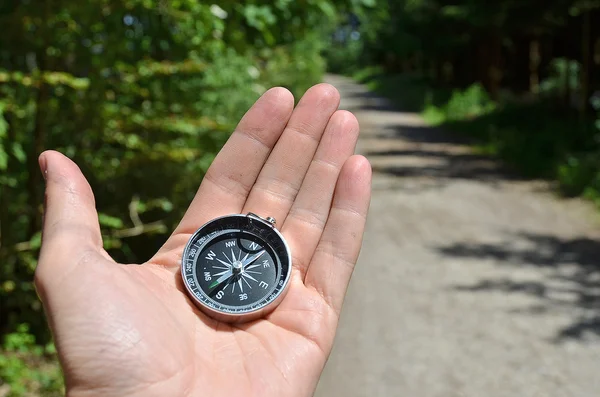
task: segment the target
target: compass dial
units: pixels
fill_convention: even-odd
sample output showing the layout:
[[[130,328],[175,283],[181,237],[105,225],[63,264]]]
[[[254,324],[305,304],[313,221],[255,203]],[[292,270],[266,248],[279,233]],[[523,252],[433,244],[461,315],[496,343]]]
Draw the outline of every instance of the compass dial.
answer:
[[[274,308],[282,297],[289,280],[291,265],[289,249],[284,239],[271,222],[251,214],[252,215],[232,215],[216,219],[201,227],[191,238],[184,251],[182,271],[183,279],[189,293],[196,304],[208,314],[221,320],[230,321],[243,321],[253,316],[247,316],[253,314],[263,315]]]

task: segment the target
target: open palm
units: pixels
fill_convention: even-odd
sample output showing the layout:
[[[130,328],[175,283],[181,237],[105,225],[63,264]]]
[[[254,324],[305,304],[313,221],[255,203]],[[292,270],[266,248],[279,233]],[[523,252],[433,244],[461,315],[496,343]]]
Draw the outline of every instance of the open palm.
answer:
[[[370,167],[365,157],[353,155],[358,133],[358,123],[352,114],[337,110],[340,95],[332,86],[321,84],[309,89],[295,109],[292,95],[283,88],[271,89],[260,98],[244,117],[210,168],[182,221],[165,244],[153,258],[140,266],[116,264],[104,251],[92,191],[76,165],[58,152],[45,152],[40,157],[40,166],[46,177],[46,207],[42,249],[36,276],[36,286],[45,306],[64,371],[68,395],[77,396],[304,396],[312,395],[331,349],[344,296],[360,249],[370,194]],[[218,216],[249,212],[274,217],[291,248],[293,268],[288,294],[279,306],[265,318],[248,323],[232,325],[213,320],[198,310],[188,298],[179,273],[183,249],[190,236],[199,226]]]

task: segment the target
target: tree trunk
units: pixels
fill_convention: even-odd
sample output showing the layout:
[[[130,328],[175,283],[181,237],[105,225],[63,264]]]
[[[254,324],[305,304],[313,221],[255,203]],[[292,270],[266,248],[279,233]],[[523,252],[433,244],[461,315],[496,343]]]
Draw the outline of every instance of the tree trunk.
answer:
[[[571,60],[567,58],[565,60],[566,64],[565,65],[565,69],[563,79],[563,106],[568,109],[570,109],[571,99],[571,87],[570,83],[571,71]]]
[[[38,157],[43,150],[46,136],[48,108],[50,93],[50,88],[40,76],[39,86],[36,99],[36,110],[32,144],[27,155],[27,168],[28,172],[27,189],[27,206],[29,213],[29,226],[27,229],[29,238],[41,229],[42,218],[39,210],[42,181],[41,175],[38,164]],[[50,33],[47,25],[51,10],[52,4],[52,0],[46,0],[44,4],[43,16],[40,32],[45,41],[37,54],[38,66],[38,71],[41,77],[49,68],[46,50],[50,44]]]
[[[502,39],[499,32],[494,32],[490,41],[491,46],[490,53],[488,71],[489,77],[489,89],[491,98],[497,101],[499,94],[500,88],[503,77],[502,56]]]
[[[539,67],[541,59],[540,50],[540,43],[538,38],[533,38],[530,43],[529,54],[529,91],[533,94],[537,96],[539,93],[539,85],[540,81],[539,76]]]
[[[10,232],[15,217],[10,212],[10,206],[13,189],[7,186],[2,186],[0,193],[0,253],[7,249],[8,246],[13,244],[19,237]],[[8,124],[7,134],[8,142],[16,142],[15,130],[10,113],[3,116]],[[6,151],[8,155],[5,174],[10,176],[13,171],[16,160],[12,151],[8,147]]]
[[[582,17],[583,18],[582,29],[582,56],[581,77],[581,88],[579,104],[579,113],[582,121],[585,119],[588,107],[588,99],[590,95],[589,73],[590,67],[590,54],[591,34],[590,11],[585,11]]]
[[[29,232],[29,237],[41,229],[41,218],[38,210],[40,203],[40,194],[42,183],[41,172],[40,174],[37,158],[44,149],[46,133],[46,121],[48,112],[49,88],[46,84],[41,83],[36,100],[36,115],[33,133],[33,142],[29,153],[27,157],[28,180],[27,184],[28,198],[28,208],[31,213]]]
[[[441,73],[443,77],[443,81],[445,85],[450,86],[454,83],[454,69],[453,62],[450,60],[446,60],[443,64]]]

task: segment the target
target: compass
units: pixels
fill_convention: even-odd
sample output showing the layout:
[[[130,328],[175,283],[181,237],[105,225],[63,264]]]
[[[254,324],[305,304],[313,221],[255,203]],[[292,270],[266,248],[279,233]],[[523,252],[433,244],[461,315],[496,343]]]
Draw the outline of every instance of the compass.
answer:
[[[289,248],[281,233],[275,228],[275,218],[263,218],[250,212],[246,215],[236,214],[213,219],[198,229],[191,237],[183,251],[181,273],[188,293],[194,302],[203,312],[220,321],[235,322],[249,321],[264,316],[274,309],[284,297],[291,273],[291,256]]]

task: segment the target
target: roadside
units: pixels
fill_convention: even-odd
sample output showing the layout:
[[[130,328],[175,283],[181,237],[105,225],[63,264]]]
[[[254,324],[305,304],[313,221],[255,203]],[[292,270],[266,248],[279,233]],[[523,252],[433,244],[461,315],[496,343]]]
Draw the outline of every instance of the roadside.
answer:
[[[492,100],[483,87],[477,83],[461,89],[436,86],[422,76],[402,74],[390,75],[382,72],[381,68],[369,67],[355,73],[354,78],[403,109],[419,113],[429,125],[442,127],[447,131],[452,131],[455,136],[467,139],[476,152],[498,158],[524,178],[542,178],[552,181],[558,193],[570,197],[581,196],[595,203],[600,209],[600,168],[597,160],[600,155],[599,140],[600,130],[591,109],[583,120],[574,104],[566,107],[558,92],[545,92],[534,98],[530,93],[520,95],[504,90],[497,100]],[[545,86],[554,86],[555,81],[545,81]],[[596,105],[600,106],[600,96]]]

